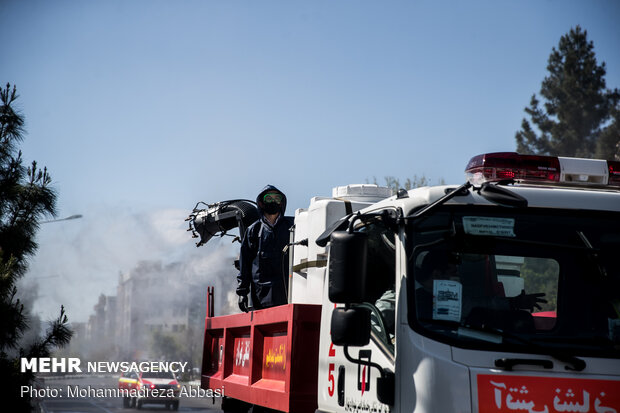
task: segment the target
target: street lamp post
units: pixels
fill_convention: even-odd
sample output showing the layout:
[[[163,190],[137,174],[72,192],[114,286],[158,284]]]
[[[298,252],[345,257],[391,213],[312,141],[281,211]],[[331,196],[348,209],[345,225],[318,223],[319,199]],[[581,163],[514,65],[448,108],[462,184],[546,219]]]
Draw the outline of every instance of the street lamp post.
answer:
[[[49,223],[63,221],[78,219],[83,217],[84,216],[80,214],[76,214],[64,218],[48,220],[46,221],[42,221],[39,223]]]

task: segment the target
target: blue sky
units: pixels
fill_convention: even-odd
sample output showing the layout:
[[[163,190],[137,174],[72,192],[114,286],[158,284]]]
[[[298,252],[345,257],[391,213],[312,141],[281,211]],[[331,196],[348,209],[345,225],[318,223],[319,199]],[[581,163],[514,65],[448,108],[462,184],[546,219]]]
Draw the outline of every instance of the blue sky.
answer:
[[[570,1],[161,1],[33,1],[3,0],[0,4],[0,36],[4,39],[0,61],[0,82],[17,84],[28,133],[22,147],[25,158],[49,167],[59,193],[59,215],[84,214],[83,219],[42,226],[39,257],[33,262],[32,273],[53,272],[59,280],[83,283],[83,278],[115,281],[119,271],[128,271],[139,259],[181,259],[194,244],[181,230],[183,217],[199,200],[210,202],[234,198],[252,198],[267,182],[277,185],[289,195],[289,212],[308,205],[310,197],[331,195],[331,187],[391,176],[402,178],[424,175],[434,182],[463,183],[463,168],[471,156],[485,152],[515,150],[514,137],[532,93],[537,93],[546,73],[547,57],[562,35],[578,24],[588,31],[598,59],[607,63],[607,87],[620,87],[620,3],[614,0]],[[73,305],[81,313],[91,309],[96,297]],[[112,287],[102,281],[91,290],[113,294]],[[86,264],[77,270],[78,252]],[[110,250],[105,260],[99,256],[103,247]],[[47,300],[71,300],[68,295]],[[63,265],[53,260],[65,256]]]

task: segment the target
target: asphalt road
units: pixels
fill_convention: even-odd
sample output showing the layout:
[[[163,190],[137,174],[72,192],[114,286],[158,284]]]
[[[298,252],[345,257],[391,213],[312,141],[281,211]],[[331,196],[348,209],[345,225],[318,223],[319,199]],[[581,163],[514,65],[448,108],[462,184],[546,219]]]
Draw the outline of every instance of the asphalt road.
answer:
[[[123,408],[122,397],[100,397],[96,394],[98,389],[113,389],[117,387],[118,377],[107,376],[109,377],[89,376],[58,379],[48,379],[39,384],[39,393],[42,397],[38,398],[39,402],[39,411],[43,413],[58,413],[62,412],[85,413],[99,413],[138,412],[135,408]],[[220,400],[195,394],[191,397],[181,397],[178,412],[220,412]],[[145,404],[140,412],[160,412],[169,411],[164,404]],[[80,394],[75,394],[75,388],[80,390]]]

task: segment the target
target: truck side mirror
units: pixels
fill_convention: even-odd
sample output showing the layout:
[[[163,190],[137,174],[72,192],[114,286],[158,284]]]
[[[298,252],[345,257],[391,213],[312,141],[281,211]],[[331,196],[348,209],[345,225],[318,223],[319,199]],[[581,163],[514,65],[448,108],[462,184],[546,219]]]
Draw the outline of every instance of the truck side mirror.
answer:
[[[329,288],[328,295],[331,302],[338,303],[360,303],[365,301],[366,293],[366,274],[367,250],[368,238],[367,234],[358,232],[336,231],[331,234],[330,242],[329,271]]]
[[[331,339],[334,344],[340,346],[364,346],[368,344],[370,340],[371,318],[369,309],[361,307],[346,308],[335,308],[332,313],[331,324]]]

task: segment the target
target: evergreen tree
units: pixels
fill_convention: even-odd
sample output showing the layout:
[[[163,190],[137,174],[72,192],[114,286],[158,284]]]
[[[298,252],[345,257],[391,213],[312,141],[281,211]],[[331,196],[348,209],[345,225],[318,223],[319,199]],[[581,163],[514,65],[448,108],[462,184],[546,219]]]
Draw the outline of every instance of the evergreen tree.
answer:
[[[620,108],[616,107],[611,111],[612,123],[603,130],[597,143],[597,149],[595,157],[600,159],[615,160],[620,160]]]
[[[51,178],[46,168],[40,169],[34,161],[28,168],[23,165],[22,155],[17,146],[23,140],[24,130],[24,118],[15,108],[15,102],[18,97],[16,89],[7,84],[6,88],[0,89],[0,387],[4,396],[2,402],[18,412],[31,410],[29,394],[22,398],[20,391],[21,386],[31,386],[35,376],[31,373],[21,373],[20,358],[48,357],[53,347],[61,346],[69,342],[72,333],[67,326],[67,317],[61,305],[60,317],[51,323],[45,336],[22,348],[20,344],[20,339],[28,328],[29,319],[23,305],[17,297],[17,282],[24,274],[27,269],[28,260],[34,253],[37,247],[35,236],[41,218],[55,215],[56,194],[51,186]]]
[[[603,128],[607,134],[612,134],[613,130],[605,128],[620,99],[619,89],[610,90],[606,88],[605,76],[606,72],[605,63],[598,64],[595,56],[593,43],[587,40],[587,32],[578,26],[560,38],[558,49],[554,47],[548,61],[547,69],[550,73],[542,82],[540,94],[544,99],[544,110],[539,106],[540,102],[535,93],[532,97],[529,106],[525,110],[535,127],[527,119],[523,119],[521,129],[516,133],[517,151],[521,153],[561,156],[592,157],[599,153],[608,153],[620,140],[620,136],[608,136],[601,142]]]

